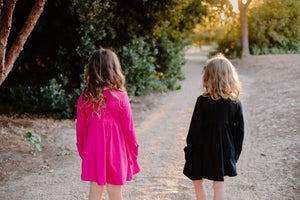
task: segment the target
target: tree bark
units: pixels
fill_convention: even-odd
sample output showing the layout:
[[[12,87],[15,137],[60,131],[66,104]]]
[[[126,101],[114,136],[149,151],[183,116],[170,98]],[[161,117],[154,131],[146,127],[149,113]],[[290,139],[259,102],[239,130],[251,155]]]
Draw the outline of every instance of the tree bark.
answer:
[[[3,0],[0,0],[0,19],[1,17],[1,13],[3,5]]]
[[[5,0],[4,3],[2,2],[4,1],[0,0],[1,5],[3,4],[1,7],[0,24],[0,70],[0,85],[1,85],[3,81],[2,80],[4,76],[5,72],[5,62],[6,48],[9,35],[12,23],[12,17],[13,13],[17,0]]]
[[[240,15],[240,33],[241,37],[242,53],[242,57],[248,57],[250,54],[249,48],[248,31],[248,24],[247,9],[251,1],[252,0],[248,0],[246,4],[243,4],[242,0],[238,0],[238,3]]]
[[[1,85],[9,73],[12,69],[15,62],[23,48],[26,41],[36,24],[40,16],[43,11],[45,4],[47,0],[36,0],[25,23],[24,24],[17,37],[14,41],[5,59],[5,65],[0,81],[0,85]]]

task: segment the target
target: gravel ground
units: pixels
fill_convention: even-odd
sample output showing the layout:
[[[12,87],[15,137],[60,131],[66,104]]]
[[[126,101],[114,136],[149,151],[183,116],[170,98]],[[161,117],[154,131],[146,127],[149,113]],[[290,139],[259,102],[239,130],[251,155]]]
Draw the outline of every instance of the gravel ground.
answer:
[[[242,101],[244,111],[246,132],[243,151],[238,164],[238,177],[226,178],[226,200],[300,200],[300,161],[300,70],[300,55],[268,55],[266,56],[253,56],[243,60],[232,60],[233,64],[237,66],[243,86]],[[135,176],[133,180],[123,187],[124,199],[133,200],[186,200],[195,199],[192,183],[182,173],[184,162],[184,152],[185,140],[193,109],[196,99],[201,93],[201,71],[208,48],[204,48],[200,53],[196,51],[189,51],[187,55],[188,63],[182,68],[187,80],[180,82],[182,89],[164,94],[155,94],[145,97],[133,97],[132,102],[138,142],[140,146],[139,161],[141,172]],[[37,155],[33,158],[23,150],[18,153],[16,149],[8,148],[0,150],[2,175],[0,182],[0,200],[18,199],[29,200],[35,199],[42,200],[77,200],[87,199],[88,193],[88,183],[80,181],[80,159],[76,151],[74,122],[68,122],[68,126],[56,128],[54,132],[48,134],[48,140],[45,146],[46,152]],[[12,164],[22,160],[26,163],[35,163],[38,167],[31,166],[34,170],[29,171]],[[205,181],[209,199],[212,199],[212,181]],[[51,123],[63,123],[55,120]],[[1,116],[2,123],[6,116]],[[5,134],[0,134],[2,141]],[[0,133],[5,130],[1,126]],[[2,145],[7,143],[1,141]],[[108,199],[106,194],[104,199]]]

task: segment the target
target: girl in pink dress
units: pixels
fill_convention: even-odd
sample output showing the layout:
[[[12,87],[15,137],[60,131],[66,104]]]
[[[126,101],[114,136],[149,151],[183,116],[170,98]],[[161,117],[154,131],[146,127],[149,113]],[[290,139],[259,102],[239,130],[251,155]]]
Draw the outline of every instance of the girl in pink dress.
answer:
[[[133,175],[140,171],[137,161],[138,149],[132,116],[131,108],[127,94],[124,86],[125,78],[122,73],[120,63],[116,54],[112,51],[108,49],[101,49],[94,52],[90,58],[86,68],[85,80],[86,84],[85,88],[78,101],[76,130],[77,138],[77,147],[79,154],[82,159],[82,172],[81,177],[83,181],[90,181],[90,185],[89,200],[98,200],[102,198],[105,184],[106,185],[109,199],[114,200],[122,199],[121,186],[126,184],[126,181],[132,180]]]

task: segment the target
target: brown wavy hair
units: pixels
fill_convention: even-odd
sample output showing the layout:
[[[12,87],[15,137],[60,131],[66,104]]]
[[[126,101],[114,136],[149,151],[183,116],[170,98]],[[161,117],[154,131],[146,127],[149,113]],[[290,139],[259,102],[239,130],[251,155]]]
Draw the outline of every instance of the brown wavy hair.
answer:
[[[203,89],[204,91],[203,96],[211,96],[212,100],[217,100],[221,98],[223,99],[238,100],[241,88],[241,84],[236,69],[230,61],[222,54],[218,54],[208,61],[204,70],[203,79]]]
[[[110,49],[106,49],[102,48],[103,49],[96,50],[89,59],[88,63],[85,68],[85,88],[83,92],[83,97],[85,102],[90,101],[90,104],[93,108],[95,112],[96,110],[94,103],[98,103],[98,107],[97,110],[105,106],[105,97],[103,94],[103,89],[109,89],[112,94],[116,97],[112,92],[113,89],[126,92],[126,90],[124,86],[125,82],[125,78],[122,72],[121,66],[118,57],[115,52]]]

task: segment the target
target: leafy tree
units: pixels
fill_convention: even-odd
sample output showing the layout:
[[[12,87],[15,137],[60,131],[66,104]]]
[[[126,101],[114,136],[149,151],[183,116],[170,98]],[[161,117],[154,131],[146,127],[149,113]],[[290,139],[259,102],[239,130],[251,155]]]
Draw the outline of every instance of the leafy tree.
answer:
[[[164,91],[175,88],[176,81],[182,77],[181,67],[184,63],[183,48],[187,43],[187,39],[195,25],[201,21],[201,16],[206,14],[206,7],[203,0],[132,0],[128,1],[106,0],[55,0],[47,3],[43,14],[27,43],[25,49],[16,62],[16,66],[0,89],[1,98],[2,102],[13,102],[12,108],[19,111],[40,113],[51,112],[57,113],[61,117],[75,117],[76,100],[82,89],[81,79],[85,63],[93,51],[102,47],[111,47],[118,53],[125,74],[128,91],[130,95],[142,95],[154,90],[159,91]],[[21,24],[24,17],[23,10],[31,8],[22,0],[22,7],[15,6],[18,14],[13,23]],[[13,26],[12,35],[17,34]]]
[[[249,31],[250,47],[252,52],[256,54],[272,53],[271,49],[285,49],[284,53],[288,53],[288,51],[299,53],[300,29],[300,2],[296,0],[265,0],[260,6],[252,8],[250,11],[249,26]]]
[[[233,8],[232,4],[228,1],[220,1],[216,3],[208,3],[206,4],[207,10],[208,11],[207,15],[202,16],[202,20],[200,24],[197,24],[194,30],[194,34],[192,36],[194,43],[195,44],[199,45],[213,42],[217,42],[227,34],[230,32],[232,32],[232,28],[233,24],[238,24],[238,18],[237,14],[233,12]]]
[[[249,21],[248,25],[249,37],[249,47],[252,54],[263,54],[294,53],[299,53],[300,49],[299,38],[300,22],[300,3],[296,0],[289,0],[285,1],[281,0],[252,0],[248,8]],[[208,5],[209,15],[203,19],[203,23],[198,24],[195,30],[194,40],[200,43],[212,41],[216,41],[218,44],[217,52],[222,52],[229,57],[242,57],[242,42],[240,18],[237,13],[233,12],[231,7],[224,3],[214,2]],[[220,20],[223,16],[225,20]]]

